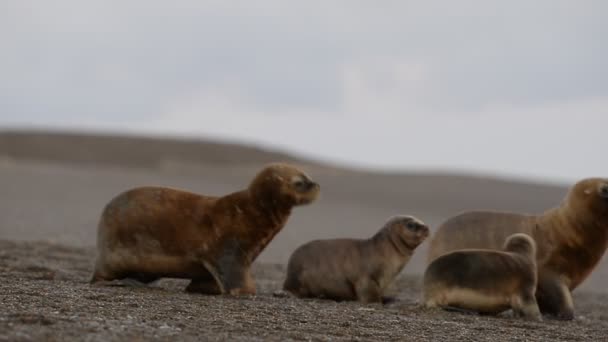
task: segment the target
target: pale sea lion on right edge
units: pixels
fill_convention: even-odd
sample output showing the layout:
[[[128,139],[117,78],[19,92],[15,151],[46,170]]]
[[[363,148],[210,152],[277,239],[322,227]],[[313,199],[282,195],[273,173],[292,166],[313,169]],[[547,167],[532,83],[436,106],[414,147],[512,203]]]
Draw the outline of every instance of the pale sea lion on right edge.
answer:
[[[339,300],[357,300],[363,302],[380,302],[390,300],[383,296],[386,289],[407,263],[417,246],[424,241],[429,234],[429,228],[422,222],[412,216],[395,216],[388,220],[385,224],[375,235],[368,239],[341,239],[319,240],[312,241],[301,246],[293,253],[288,262],[287,277],[284,283],[283,289],[288,292],[299,297],[312,297]]]
[[[506,237],[515,233],[526,233],[534,239],[537,245],[537,257],[538,283],[536,296],[541,312],[563,319],[574,319],[574,307],[571,292],[586,279],[601,259],[608,246],[608,178],[587,178],[575,184],[560,205],[539,215],[524,215],[513,213],[485,211],[476,211],[464,213],[451,218],[441,225],[431,239],[429,251],[429,262],[443,254],[453,251],[467,248],[500,249]]]
[[[502,251],[494,250],[470,249],[451,252],[443,255],[434,260],[425,271],[423,281],[424,301],[425,307],[455,308],[489,314],[496,314],[511,308],[515,315],[539,321],[542,319],[535,297],[537,281],[536,264],[536,245],[533,239],[526,234],[518,233],[507,238]]]

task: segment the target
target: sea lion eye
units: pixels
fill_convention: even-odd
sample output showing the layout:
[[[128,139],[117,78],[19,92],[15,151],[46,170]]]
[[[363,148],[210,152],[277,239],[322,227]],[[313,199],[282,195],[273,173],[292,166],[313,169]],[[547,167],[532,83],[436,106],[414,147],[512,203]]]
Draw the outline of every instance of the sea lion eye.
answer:
[[[407,228],[414,230],[418,230],[420,227],[420,225],[418,223],[411,221],[407,223]]]
[[[313,184],[312,182],[304,179],[300,179],[296,181],[293,184],[296,190],[300,192],[304,192],[309,190],[312,188]]]

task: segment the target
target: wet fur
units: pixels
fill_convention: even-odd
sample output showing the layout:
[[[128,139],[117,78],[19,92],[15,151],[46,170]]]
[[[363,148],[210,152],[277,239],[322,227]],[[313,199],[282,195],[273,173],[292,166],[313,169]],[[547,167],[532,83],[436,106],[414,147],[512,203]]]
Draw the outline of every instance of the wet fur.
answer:
[[[608,245],[608,179],[590,178],[581,181],[574,185],[560,205],[537,216],[498,212],[468,212],[449,219],[441,225],[431,241],[429,252],[429,262],[446,253],[460,249],[473,248],[499,249],[502,242],[508,235],[519,232],[525,233],[533,237],[538,247],[537,262],[539,280],[536,295],[541,311],[562,319],[573,319],[574,309],[571,293],[592,271],[601,259]]]
[[[107,204],[102,214],[98,228],[98,254],[92,282],[108,281],[128,278],[147,283],[163,277],[186,278],[193,280],[187,287],[188,291],[212,294],[255,294],[255,285],[249,271],[250,265],[285,224],[294,206],[315,201],[320,187],[296,168],[281,164],[272,164],[261,171],[247,189],[221,197],[206,196],[175,189],[158,187],[144,187],[133,189],[119,195]],[[295,190],[294,184],[304,188]]]
[[[414,250],[428,235],[428,228],[418,220],[405,216],[391,218],[383,228],[370,239],[346,239],[316,240],[300,246],[291,256],[288,263],[287,276],[282,289],[300,297],[314,297],[338,300],[358,300],[364,302],[388,302],[389,298],[384,298],[385,290],[408,262]],[[406,224],[414,222],[417,227],[418,231],[410,231]]]

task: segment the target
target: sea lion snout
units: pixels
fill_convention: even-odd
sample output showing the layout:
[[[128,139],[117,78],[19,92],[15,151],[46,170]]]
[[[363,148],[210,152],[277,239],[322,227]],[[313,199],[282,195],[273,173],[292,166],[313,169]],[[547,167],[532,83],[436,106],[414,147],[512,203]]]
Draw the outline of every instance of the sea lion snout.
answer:
[[[261,199],[272,197],[281,198],[282,203],[290,203],[290,205],[299,205],[310,204],[318,197],[321,187],[302,171],[296,167],[280,163],[273,163],[262,170],[250,184],[249,189],[253,192],[255,196]]]
[[[404,226],[406,229],[411,231],[417,233],[417,235],[421,235],[428,236],[429,232],[429,229],[427,225],[420,221],[414,218],[410,217],[409,217],[405,219]]]
[[[430,229],[426,226],[424,226],[423,229],[419,230],[419,235],[424,238],[427,238],[430,234]]]
[[[317,183],[309,179],[303,179],[295,182],[294,185],[297,191],[302,192],[307,192],[314,189],[319,190],[320,190],[320,185]]]
[[[430,229],[426,226],[424,226],[420,228],[419,229],[417,232],[417,236],[422,240],[426,239],[430,234]]]
[[[308,204],[312,202],[318,198],[320,191],[320,185],[316,182],[307,177],[303,176],[301,177],[297,177],[291,184],[292,191],[295,198],[295,202],[298,204]]]
[[[423,240],[427,238],[428,237],[430,233],[430,229],[425,225],[423,224],[411,223],[406,226],[406,229],[414,233],[414,234],[419,240]]]
[[[400,235],[409,242],[406,243],[411,247],[414,247],[422,243],[430,234],[430,230],[428,226],[423,222],[412,216],[405,216],[399,223]]]

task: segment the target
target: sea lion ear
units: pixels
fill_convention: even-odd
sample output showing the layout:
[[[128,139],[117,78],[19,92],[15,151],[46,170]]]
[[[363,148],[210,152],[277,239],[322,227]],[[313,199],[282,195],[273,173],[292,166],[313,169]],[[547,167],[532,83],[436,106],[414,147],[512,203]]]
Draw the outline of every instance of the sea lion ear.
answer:
[[[284,178],[277,171],[273,171],[271,175],[271,178],[279,182],[283,182],[284,180]]]

